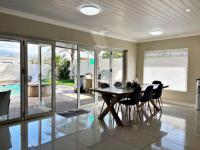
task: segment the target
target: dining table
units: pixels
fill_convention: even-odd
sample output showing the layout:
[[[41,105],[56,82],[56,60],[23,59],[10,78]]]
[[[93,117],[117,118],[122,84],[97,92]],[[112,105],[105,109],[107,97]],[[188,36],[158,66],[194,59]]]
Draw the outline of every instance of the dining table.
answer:
[[[123,126],[123,124],[116,111],[114,108],[114,105],[120,101],[122,97],[128,97],[132,94],[134,89],[132,88],[118,87],[110,86],[112,87],[104,88],[91,88],[89,89],[90,91],[100,93],[102,95],[106,95],[106,96],[102,96],[103,99],[107,106],[99,116],[98,118],[99,120],[103,120],[107,113],[110,112],[112,115],[114,119],[118,125],[119,126]],[[152,85],[154,90],[155,89],[158,87],[158,84],[142,84],[140,85],[142,94],[148,86]],[[155,110],[159,111],[160,110],[156,104],[155,104],[153,100],[150,101],[153,106]],[[170,87],[168,85],[164,85],[162,89]],[[110,96],[107,96],[108,95],[112,95],[113,97],[114,98],[110,99]]]

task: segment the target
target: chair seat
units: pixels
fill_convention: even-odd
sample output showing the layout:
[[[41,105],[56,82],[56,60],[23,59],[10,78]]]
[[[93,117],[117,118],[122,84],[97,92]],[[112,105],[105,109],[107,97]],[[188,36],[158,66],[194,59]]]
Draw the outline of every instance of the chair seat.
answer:
[[[147,100],[145,99],[147,98],[142,96],[140,100],[142,102],[146,102]]]
[[[152,99],[157,99],[161,96],[154,95],[152,95]]]

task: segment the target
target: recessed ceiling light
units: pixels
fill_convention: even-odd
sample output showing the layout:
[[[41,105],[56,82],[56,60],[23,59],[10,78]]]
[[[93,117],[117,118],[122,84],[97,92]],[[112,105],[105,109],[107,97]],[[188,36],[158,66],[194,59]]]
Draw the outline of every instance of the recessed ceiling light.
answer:
[[[163,32],[160,30],[154,30],[149,33],[152,35],[156,35],[154,36],[158,35],[161,35]]]
[[[184,11],[189,12],[191,11],[191,9],[187,9]]]
[[[96,6],[90,5],[85,5],[83,6],[82,6],[79,8],[80,12],[86,15],[91,16],[99,14],[100,10],[101,9]]]

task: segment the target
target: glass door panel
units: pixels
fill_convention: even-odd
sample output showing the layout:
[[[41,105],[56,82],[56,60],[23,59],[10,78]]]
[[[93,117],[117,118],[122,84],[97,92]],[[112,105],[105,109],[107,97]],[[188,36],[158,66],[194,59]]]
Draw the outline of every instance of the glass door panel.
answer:
[[[110,56],[111,58],[111,52],[109,51],[100,51],[99,53],[98,72],[98,87],[102,86],[101,85],[101,83],[106,83],[110,84],[111,81],[110,77],[111,79],[111,67],[110,62],[111,64]]]
[[[113,51],[112,56],[112,83],[114,84],[116,82],[121,82],[121,84],[123,79],[122,77],[123,73],[122,75],[123,71],[123,51]]]
[[[80,87],[79,85],[80,91],[80,98],[79,96],[80,101],[80,105],[85,105],[90,104],[95,102],[94,99],[94,92],[93,94],[90,90],[89,92],[89,88],[94,88],[95,78],[94,70],[95,68],[95,55],[94,50],[80,49],[80,83],[79,81]]]
[[[77,94],[77,50],[76,50],[69,48],[60,47],[56,47],[55,51],[56,63],[56,111],[57,113],[61,113],[69,111],[75,109],[77,109],[77,97],[78,99]]]
[[[28,43],[27,45],[27,49],[28,79],[28,115],[39,114],[39,113],[48,112],[52,110],[52,47],[50,44],[32,43]]]
[[[98,84],[98,88],[100,88],[102,83],[106,83],[110,85],[111,85],[111,59],[110,61],[111,55],[111,51],[106,51],[102,50],[104,51],[99,51],[98,58],[97,66],[98,78],[97,82]],[[101,94],[98,94],[98,101],[102,101],[102,97]]]
[[[50,111],[52,107],[52,74],[52,47],[53,46],[44,44],[44,45],[41,44],[41,54],[40,75],[41,75],[40,79],[41,83],[39,87],[40,87],[40,92],[42,105],[45,107],[43,108],[47,110],[45,111]]]
[[[19,41],[0,40],[0,96],[1,94],[0,103],[0,123],[7,120],[19,118],[21,117],[21,74],[20,72],[21,68],[20,53],[21,45]]]

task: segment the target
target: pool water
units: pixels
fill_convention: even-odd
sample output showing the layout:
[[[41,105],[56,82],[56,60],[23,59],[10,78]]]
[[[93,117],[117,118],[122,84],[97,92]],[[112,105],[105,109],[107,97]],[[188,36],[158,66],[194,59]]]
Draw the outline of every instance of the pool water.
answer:
[[[0,85],[0,91],[4,91],[11,90],[11,96],[20,96],[20,84],[9,84],[5,85]]]

